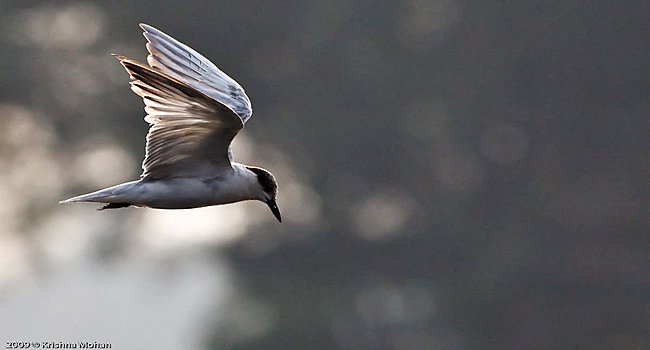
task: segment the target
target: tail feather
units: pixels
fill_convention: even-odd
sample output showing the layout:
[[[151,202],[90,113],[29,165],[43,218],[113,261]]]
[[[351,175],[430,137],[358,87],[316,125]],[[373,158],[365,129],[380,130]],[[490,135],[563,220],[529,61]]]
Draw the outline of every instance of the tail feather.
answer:
[[[102,190],[91,193],[77,196],[64,200],[58,202],[61,204],[79,202],[93,202],[108,203],[109,201],[110,194],[106,193],[101,193],[104,191]]]
[[[124,194],[138,181],[133,181],[93,192],[73,197],[59,202],[59,203],[90,202],[116,204],[112,206],[106,206],[105,209],[118,207],[117,204],[128,206],[128,201],[125,201]]]

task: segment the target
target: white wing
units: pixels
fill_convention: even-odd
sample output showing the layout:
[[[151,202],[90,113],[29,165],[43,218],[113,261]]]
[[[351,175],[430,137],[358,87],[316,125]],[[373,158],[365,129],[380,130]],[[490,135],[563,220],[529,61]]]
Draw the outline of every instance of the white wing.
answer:
[[[123,56],[116,55],[131,77],[131,87],[134,92],[143,98],[147,115],[145,120],[152,125],[147,136],[146,153],[142,166],[144,171],[142,177],[148,179],[155,179],[182,176],[214,175],[231,168],[229,153],[229,145],[234,137],[243,127],[242,119],[230,108],[182,80]]]
[[[189,86],[220,102],[235,112],[241,119],[244,124],[252,115],[251,102],[243,89],[238,83],[216,67],[213,63],[191,48],[181,43],[170,36],[155,28],[145,24],[140,25],[148,42],[146,46],[150,54],[146,59],[150,66],[172,77],[185,83]]]

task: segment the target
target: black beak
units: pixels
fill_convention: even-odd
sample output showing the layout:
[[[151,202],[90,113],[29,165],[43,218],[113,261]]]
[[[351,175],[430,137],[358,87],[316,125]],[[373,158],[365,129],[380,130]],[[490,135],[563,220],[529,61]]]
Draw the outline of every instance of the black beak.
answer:
[[[281,215],[275,199],[272,199],[266,202],[273,214],[277,219],[280,223],[282,222]]]

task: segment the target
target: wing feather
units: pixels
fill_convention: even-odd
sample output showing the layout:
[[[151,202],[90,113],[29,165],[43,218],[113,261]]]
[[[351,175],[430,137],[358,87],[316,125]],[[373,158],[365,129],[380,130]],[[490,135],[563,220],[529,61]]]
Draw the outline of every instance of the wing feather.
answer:
[[[144,24],[140,25],[148,42],[146,47],[149,52],[147,61],[150,66],[172,77],[184,82],[189,86],[220,102],[235,112],[241,119],[243,124],[252,116],[252,109],[250,101],[244,90],[235,80],[231,78],[198,52],[161,31],[151,26]]]
[[[143,178],[154,179],[178,176],[187,176],[208,175],[231,167],[229,144],[240,129],[244,128],[242,120],[232,109],[181,80],[162,71],[148,67],[142,63],[124,56],[116,55],[119,60],[131,77],[131,89],[144,100],[146,115],[145,120],[152,125],[147,135],[146,153],[143,163]]]

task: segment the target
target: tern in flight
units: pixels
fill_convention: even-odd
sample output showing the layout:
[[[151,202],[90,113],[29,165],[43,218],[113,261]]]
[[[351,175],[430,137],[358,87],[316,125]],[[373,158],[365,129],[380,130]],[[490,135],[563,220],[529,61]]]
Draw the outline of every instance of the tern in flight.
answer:
[[[151,125],[146,138],[146,154],[142,165],[143,171],[140,179],[65,200],[60,203],[79,202],[107,203],[100,210],[133,206],[166,209],[184,209],[231,203],[247,200],[258,200],[266,203],[277,220],[281,222],[281,215],[276,203],[277,183],[273,175],[265,169],[233,162],[231,142],[252,115],[251,102],[241,86],[198,52],[152,26],[141,24],[147,42],[146,47],[149,53],[147,60],[148,65],[121,55],[115,55],[131,77],[131,89],[144,100],[147,122]]]

